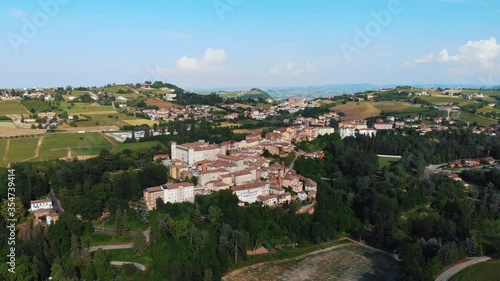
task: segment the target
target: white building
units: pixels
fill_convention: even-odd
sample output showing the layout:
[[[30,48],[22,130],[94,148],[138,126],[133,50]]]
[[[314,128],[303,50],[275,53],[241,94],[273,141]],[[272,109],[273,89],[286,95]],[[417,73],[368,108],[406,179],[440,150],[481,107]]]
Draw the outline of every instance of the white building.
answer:
[[[190,202],[194,202],[194,185],[191,183],[182,182],[184,183],[169,183],[160,186],[147,188],[143,191],[143,196],[149,211],[156,208],[156,203],[157,199],[161,199],[165,203],[173,203]]]
[[[217,154],[226,154],[225,147],[215,144],[210,144],[202,140],[194,143],[189,143],[178,145],[174,142],[171,145],[171,156],[172,160],[180,160],[186,163],[191,166],[196,162],[204,160],[217,160]]]
[[[231,191],[233,191],[233,194],[237,195],[238,199],[241,201],[249,203],[253,203],[257,201],[259,196],[265,196],[270,194],[269,187],[270,189],[270,185],[268,182],[264,182],[260,181],[261,182],[252,183],[241,185],[236,186],[231,188]]]
[[[372,128],[369,128],[365,129],[359,129],[358,131],[360,135],[368,136],[371,137],[375,137],[377,133],[377,130]]]
[[[30,210],[32,211],[43,210],[48,210],[52,209],[52,202],[50,198],[45,198],[47,199],[36,200],[32,200],[31,202],[31,206]]]
[[[339,128],[339,132],[340,136],[342,139],[346,137],[353,136],[355,137],[356,133],[356,128],[345,127],[343,128]]]

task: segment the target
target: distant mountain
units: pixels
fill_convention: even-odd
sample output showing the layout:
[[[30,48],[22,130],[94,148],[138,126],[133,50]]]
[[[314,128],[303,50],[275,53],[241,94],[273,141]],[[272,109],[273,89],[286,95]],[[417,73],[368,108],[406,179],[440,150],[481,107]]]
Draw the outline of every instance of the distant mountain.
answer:
[[[252,88],[251,90],[243,91],[238,90],[234,91],[225,91],[221,90],[217,91],[213,91],[199,92],[202,94],[206,94],[215,93],[226,99],[228,98],[232,98],[244,100],[253,99],[261,99],[265,100],[268,99],[272,99],[272,96],[268,94],[268,93],[260,89],[256,88]]]

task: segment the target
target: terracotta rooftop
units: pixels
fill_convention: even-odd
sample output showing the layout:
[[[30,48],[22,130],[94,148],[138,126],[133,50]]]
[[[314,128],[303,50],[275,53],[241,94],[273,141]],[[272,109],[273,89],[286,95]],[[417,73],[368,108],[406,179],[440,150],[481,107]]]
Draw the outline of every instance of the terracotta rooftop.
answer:
[[[48,202],[52,202],[50,198],[46,198],[46,199],[33,200],[32,199],[31,204],[44,203]]]

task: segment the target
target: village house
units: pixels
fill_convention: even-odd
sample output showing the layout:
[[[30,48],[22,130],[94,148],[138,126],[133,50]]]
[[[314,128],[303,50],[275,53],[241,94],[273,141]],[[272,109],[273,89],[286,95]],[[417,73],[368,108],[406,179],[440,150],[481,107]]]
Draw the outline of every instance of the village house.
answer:
[[[463,160],[464,166],[471,167],[476,167],[480,165],[480,160],[478,159],[465,159]]]
[[[492,157],[485,157],[481,159],[481,162],[488,165],[492,165],[495,164],[496,160]]]
[[[47,199],[33,200],[30,203],[31,207],[30,209],[32,212],[40,210],[49,210],[53,208],[52,201],[50,198],[45,198]]]
[[[209,144],[203,140],[193,143],[188,143],[180,145],[177,145],[176,142],[172,142],[171,147],[171,154],[172,160],[180,160],[187,163],[190,167],[196,162],[204,160],[216,160],[218,154],[225,154],[226,150],[226,147],[215,144]]]

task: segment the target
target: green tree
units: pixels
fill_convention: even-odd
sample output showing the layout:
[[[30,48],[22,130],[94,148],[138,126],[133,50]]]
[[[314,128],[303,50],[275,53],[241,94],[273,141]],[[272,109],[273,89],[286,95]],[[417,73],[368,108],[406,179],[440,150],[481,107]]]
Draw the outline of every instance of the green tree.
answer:
[[[114,276],[114,270],[110,264],[109,261],[107,254],[101,249],[97,250],[94,256],[94,262],[93,262],[96,274],[97,280],[102,281],[104,281],[113,280]]]
[[[147,247],[147,243],[145,235],[141,232],[136,232],[138,233],[134,236],[133,243],[133,253],[137,256],[142,256],[144,252]]]
[[[247,235],[241,231],[232,229],[228,224],[223,224],[221,229],[221,233],[219,237],[219,245],[221,249],[234,257],[234,263],[237,264],[238,258],[239,253],[246,248],[247,239]]]

